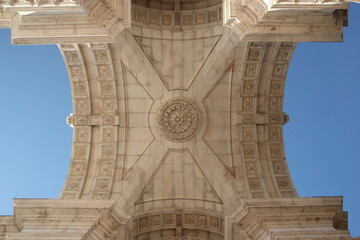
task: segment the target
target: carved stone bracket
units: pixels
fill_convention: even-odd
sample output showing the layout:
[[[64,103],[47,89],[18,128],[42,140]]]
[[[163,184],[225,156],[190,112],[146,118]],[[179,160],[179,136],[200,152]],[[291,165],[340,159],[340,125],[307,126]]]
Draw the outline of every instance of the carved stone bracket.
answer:
[[[71,126],[79,126],[106,125],[110,125],[114,126],[115,125],[119,125],[119,116],[117,115],[75,115],[71,114],[67,119],[67,123]]]
[[[289,116],[285,113],[272,113],[270,114],[267,113],[263,114],[239,114],[239,124],[245,124],[243,125],[254,124],[274,124],[278,125],[279,124],[283,125],[287,123],[289,120]]]

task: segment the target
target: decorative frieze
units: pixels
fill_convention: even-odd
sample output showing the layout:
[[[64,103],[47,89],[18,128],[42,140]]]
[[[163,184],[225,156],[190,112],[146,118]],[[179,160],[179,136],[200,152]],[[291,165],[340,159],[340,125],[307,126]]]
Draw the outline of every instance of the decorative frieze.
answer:
[[[148,232],[155,231],[161,229],[173,229],[177,228],[186,229],[201,229],[207,231],[216,233],[222,235],[224,231],[224,218],[214,214],[209,214],[208,212],[194,211],[188,211],[181,209],[175,209],[177,210],[162,212],[153,212],[146,214],[142,214],[138,216],[133,217],[132,224],[133,232],[134,236]]]
[[[179,13],[174,11],[164,10],[160,10],[153,8],[146,8],[132,4],[132,24],[135,26],[149,26],[153,28],[171,28],[179,25],[183,28],[203,27],[207,25],[210,26],[221,24],[222,20],[222,4],[217,5],[206,8],[199,9],[193,10],[184,10]]]

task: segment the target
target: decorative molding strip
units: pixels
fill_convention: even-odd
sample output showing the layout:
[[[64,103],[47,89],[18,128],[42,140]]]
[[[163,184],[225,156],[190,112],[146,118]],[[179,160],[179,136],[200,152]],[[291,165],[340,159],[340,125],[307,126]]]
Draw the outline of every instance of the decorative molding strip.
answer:
[[[111,114],[105,115],[75,115],[71,114],[67,119],[67,123],[71,126],[83,126],[104,125],[111,126],[118,125],[120,124],[119,117],[118,115],[109,115]]]
[[[28,6],[44,6],[48,7],[52,6],[56,7],[66,5],[77,5],[76,2],[77,1],[71,0],[0,0],[0,4],[2,5],[6,5],[7,4],[11,6],[21,7]]]
[[[238,124],[244,125],[253,124],[257,125],[262,124],[269,125],[267,124],[274,125],[282,125],[286,124],[289,120],[289,116],[285,113],[276,113],[272,114],[268,113],[256,114],[244,114],[240,113],[239,116]]]

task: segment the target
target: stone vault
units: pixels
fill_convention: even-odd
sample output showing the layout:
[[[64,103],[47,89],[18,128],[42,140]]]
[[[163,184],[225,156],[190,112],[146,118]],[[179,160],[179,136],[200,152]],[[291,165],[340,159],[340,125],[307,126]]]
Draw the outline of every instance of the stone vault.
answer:
[[[58,45],[67,67],[72,89],[74,112],[67,120],[74,130],[72,155],[68,175],[60,198],[56,200],[15,200],[14,217],[0,217],[0,239],[95,239],[328,239],[351,239],[347,226],[347,213],[342,211],[342,199],[338,197],[301,198],[297,195],[288,172],[283,145],[282,128],[289,118],[282,110],[285,81],[288,67],[297,41],[342,41],[342,26],[347,24],[347,3],[335,1],[302,1],[169,0],[139,1],[109,0],[105,1],[89,0],[72,1],[68,0],[10,0],[0,2],[0,26],[12,28],[13,44],[53,43]]]

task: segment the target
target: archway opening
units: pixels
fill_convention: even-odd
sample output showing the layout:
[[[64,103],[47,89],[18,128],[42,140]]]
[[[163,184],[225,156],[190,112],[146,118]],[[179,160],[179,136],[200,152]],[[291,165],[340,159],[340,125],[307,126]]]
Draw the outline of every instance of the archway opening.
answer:
[[[359,143],[360,127],[359,123],[360,113],[359,105],[360,101],[360,85],[358,67],[360,63],[360,47],[359,43],[360,33],[360,5],[351,4],[349,12],[349,27],[344,28],[344,43],[299,43],[292,60],[287,78],[285,93],[284,110],[290,117],[290,122],[284,126],[284,138],[286,155],[292,179],[300,197],[325,196],[344,196],[344,211],[349,211],[349,226],[350,232],[353,237],[360,235],[360,208],[358,204],[360,179],[358,173],[360,166],[360,152]]]
[[[10,29],[0,29],[0,62],[1,70],[0,87],[1,91],[0,98],[1,117],[0,122],[0,144],[1,152],[0,159],[1,165],[0,188],[0,215],[13,215],[12,198],[57,198],[62,188],[66,177],[70,159],[72,138],[72,129],[66,124],[65,117],[72,112],[71,93],[67,71],[60,53],[55,45],[19,46],[10,46]]]

